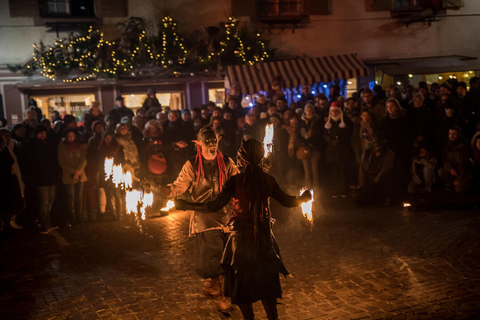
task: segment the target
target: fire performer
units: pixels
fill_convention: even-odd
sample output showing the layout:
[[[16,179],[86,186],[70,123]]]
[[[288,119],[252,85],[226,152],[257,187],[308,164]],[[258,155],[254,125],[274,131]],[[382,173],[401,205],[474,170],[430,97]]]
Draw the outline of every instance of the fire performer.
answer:
[[[215,211],[223,207],[231,200],[233,211],[231,222],[232,229],[221,262],[226,271],[225,276],[225,294],[232,299],[233,303],[238,304],[245,319],[254,319],[252,303],[261,300],[267,315],[268,319],[278,319],[276,299],[281,297],[281,290],[279,278],[280,273],[285,275],[288,273],[281,259],[278,246],[272,232],[272,221],[269,203],[271,196],[284,206],[291,207],[297,206],[311,199],[311,195],[308,190],[298,197],[288,195],[282,191],[274,177],[264,172],[261,164],[264,157],[264,149],[260,141],[253,139],[243,139],[237,157],[237,165],[240,170],[239,174],[230,178],[226,183],[222,191],[215,200],[203,204],[197,203],[189,203],[184,200],[176,200],[176,208],[180,210]]]
[[[214,200],[221,191],[226,180],[238,172],[233,160],[221,154],[218,148],[218,138],[212,127],[206,127],[201,129],[195,142],[197,146],[197,155],[185,163],[176,180],[168,186],[167,190],[162,192],[168,197],[178,197],[188,190],[193,202],[204,202]],[[195,237],[194,249],[196,271],[202,278],[206,279],[204,285],[204,294],[215,298],[216,305],[219,311],[226,312],[231,311],[231,302],[223,295],[223,270],[220,263],[227,238],[224,226],[230,217],[230,213],[222,206],[215,210],[200,213],[195,211],[191,214],[189,235]]]

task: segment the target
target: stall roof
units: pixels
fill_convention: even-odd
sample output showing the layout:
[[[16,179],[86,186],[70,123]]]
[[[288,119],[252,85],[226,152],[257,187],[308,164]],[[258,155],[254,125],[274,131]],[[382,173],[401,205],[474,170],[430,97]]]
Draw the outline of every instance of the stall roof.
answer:
[[[452,72],[475,70],[480,69],[480,61],[476,57],[472,57],[456,55],[446,56],[426,57],[402,59],[381,59],[364,61],[366,64],[375,66],[382,70],[385,73],[391,76],[413,74],[432,74]]]
[[[292,88],[302,84],[312,84],[318,82],[325,82],[332,81],[336,79],[348,79],[368,75],[368,69],[358,58],[356,54],[346,54],[344,55],[319,57],[313,58],[299,58],[285,59],[259,63],[252,65],[242,65],[228,66],[226,74],[229,84],[237,83],[240,85],[243,94],[252,94],[261,91],[268,91],[271,87],[271,81],[277,76],[282,76],[285,82],[286,88]]]

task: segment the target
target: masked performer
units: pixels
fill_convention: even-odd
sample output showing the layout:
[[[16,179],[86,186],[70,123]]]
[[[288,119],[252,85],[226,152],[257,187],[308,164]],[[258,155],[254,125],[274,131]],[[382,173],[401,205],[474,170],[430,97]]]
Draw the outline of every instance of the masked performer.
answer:
[[[178,197],[188,190],[192,200],[196,202],[204,202],[214,200],[221,191],[226,180],[237,173],[237,169],[232,159],[222,155],[218,149],[218,141],[215,131],[210,127],[205,127],[198,132],[198,140],[193,141],[197,144],[197,155],[192,159],[186,162],[176,180],[168,186],[169,188],[165,194],[169,197]],[[231,302],[223,295],[223,270],[220,263],[227,238],[224,227],[230,216],[226,209],[222,206],[215,210],[201,213],[193,212],[191,216],[189,235],[195,237],[195,266],[198,274],[205,279],[204,294],[215,298],[216,305],[220,312],[228,312],[231,308]]]
[[[254,139],[243,139],[237,155],[237,163],[240,173],[227,181],[222,191],[215,200],[204,204],[194,203],[189,203],[183,200],[177,200],[176,205],[178,210],[216,211],[223,207],[231,200],[233,211],[231,221],[232,230],[225,248],[221,262],[226,271],[225,276],[225,295],[231,298],[233,303],[238,304],[245,319],[254,319],[252,303],[261,300],[267,315],[268,319],[278,319],[276,299],[281,297],[279,275],[288,273],[281,259],[276,241],[272,232],[272,223],[269,202],[272,197],[286,207],[294,207],[311,199],[311,194],[307,191],[299,197],[290,196],[283,192],[274,177],[264,172],[262,166],[264,151],[262,143]]]

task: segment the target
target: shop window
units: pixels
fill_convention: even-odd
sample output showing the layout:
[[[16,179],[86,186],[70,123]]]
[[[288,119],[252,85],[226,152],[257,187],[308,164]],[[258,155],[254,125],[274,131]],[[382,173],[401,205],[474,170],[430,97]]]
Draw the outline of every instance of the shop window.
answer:
[[[470,79],[476,76],[474,71],[460,71],[458,72],[452,72],[446,73],[432,74],[422,75],[422,80],[427,82],[428,85],[431,85],[433,83],[441,83],[445,82],[449,79],[455,79],[459,82],[465,82],[467,85],[467,90],[471,89],[470,88],[470,84],[469,86]]]
[[[352,96],[353,93],[357,92],[357,80],[356,78],[352,78],[347,80],[346,90],[346,94],[348,98]]]
[[[173,110],[179,110],[183,109],[183,101],[181,92],[176,92],[172,93],[157,93],[156,96],[163,108],[168,107]],[[126,106],[136,112],[136,110],[142,107],[145,100],[146,96],[144,92],[140,93],[135,93],[127,94],[123,96],[125,100],[124,102]]]
[[[94,94],[73,94],[71,95],[57,95],[53,96],[49,95],[48,96],[42,95],[33,95],[29,97],[35,99],[39,108],[41,109],[43,114],[49,119],[51,119],[51,112],[55,110],[59,112],[62,117],[67,114],[74,115],[80,123],[83,113],[89,109],[91,102],[95,101],[95,97]]]
[[[213,102],[217,105],[216,106],[222,107],[224,103],[225,94],[225,90],[224,88],[221,88],[217,89],[209,89],[208,92],[208,96],[209,94],[208,100]]]

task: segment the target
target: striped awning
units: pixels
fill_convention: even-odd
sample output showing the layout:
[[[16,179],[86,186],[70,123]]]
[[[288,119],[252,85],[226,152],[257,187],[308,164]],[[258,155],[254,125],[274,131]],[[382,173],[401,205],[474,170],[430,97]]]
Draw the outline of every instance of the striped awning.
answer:
[[[337,79],[348,79],[368,75],[368,68],[358,58],[356,54],[347,54],[343,55],[309,58],[304,59],[300,58],[287,59],[258,63],[251,65],[243,65],[227,66],[227,75],[230,86],[236,83],[240,85],[243,94],[253,94],[262,91],[268,91],[271,87],[271,82],[274,77],[281,76],[285,82],[286,88],[292,88],[304,84],[311,84],[319,82],[328,82]]]

